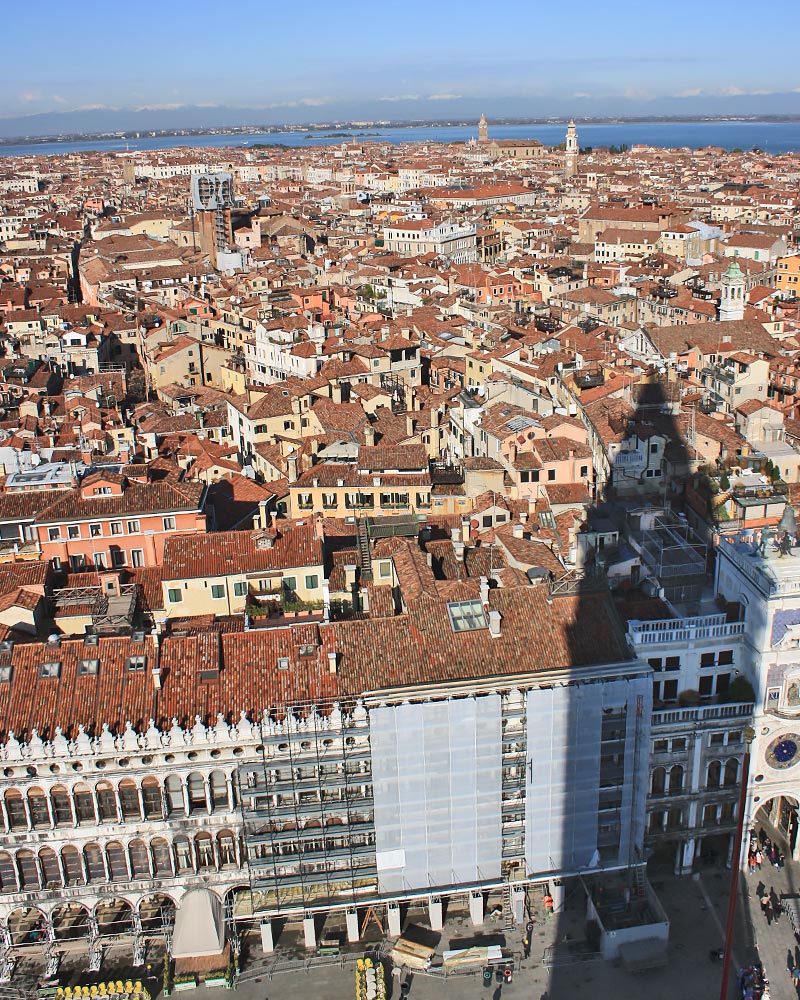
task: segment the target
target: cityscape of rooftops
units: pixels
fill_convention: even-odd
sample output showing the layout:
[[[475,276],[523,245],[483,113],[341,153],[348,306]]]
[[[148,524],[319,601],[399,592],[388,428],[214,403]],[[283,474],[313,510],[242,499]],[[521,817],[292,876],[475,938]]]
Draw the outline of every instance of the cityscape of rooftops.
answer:
[[[0,92],[0,1000],[155,1000],[181,991],[235,989],[245,1000],[519,998],[794,998],[800,988],[800,530],[800,90],[794,69],[798,11],[779,6],[756,37],[752,9],[739,0],[647,10],[626,0],[568,5],[455,2],[261,4],[44,2],[4,10]]]

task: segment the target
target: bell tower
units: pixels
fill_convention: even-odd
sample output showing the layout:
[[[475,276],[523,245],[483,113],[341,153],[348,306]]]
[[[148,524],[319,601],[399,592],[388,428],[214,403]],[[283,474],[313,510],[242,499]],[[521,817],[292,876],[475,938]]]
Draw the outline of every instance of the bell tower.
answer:
[[[746,278],[735,258],[721,277],[721,297],[719,315],[720,321],[733,321],[743,319],[744,313]]]
[[[478,140],[480,143],[484,143],[488,142],[488,125],[484,114],[482,113],[479,120],[478,127]]]
[[[578,163],[579,148],[576,127],[573,119],[570,119],[568,126],[566,137],[565,160],[565,175],[568,177],[573,177],[577,171]]]

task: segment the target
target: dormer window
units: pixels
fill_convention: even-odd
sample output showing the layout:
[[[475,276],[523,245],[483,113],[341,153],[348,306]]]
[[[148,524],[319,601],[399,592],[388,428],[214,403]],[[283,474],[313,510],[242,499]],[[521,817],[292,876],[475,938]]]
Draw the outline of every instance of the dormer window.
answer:
[[[39,674],[40,678],[59,678],[61,666],[61,661],[49,661],[41,664]]]
[[[80,661],[78,669],[78,676],[94,676],[98,674],[99,670],[99,659],[95,658],[85,659]]]
[[[147,658],[146,655],[135,655],[127,658],[126,664],[128,672],[141,672],[145,671]]]

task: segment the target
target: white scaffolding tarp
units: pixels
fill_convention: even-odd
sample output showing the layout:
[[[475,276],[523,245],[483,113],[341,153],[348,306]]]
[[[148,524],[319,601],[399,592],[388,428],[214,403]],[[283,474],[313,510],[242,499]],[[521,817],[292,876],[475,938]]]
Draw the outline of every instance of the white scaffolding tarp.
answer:
[[[218,896],[205,888],[189,890],[184,896],[176,913],[171,953],[173,958],[203,957],[220,954],[224,950],[225,934],[222,904]]]
[[[501,703],[499,695],[485,696],[372,709],[370,713],[377,865],[380,892],[390,892],[444,885],[471,884],[499,877],[501,862]]]

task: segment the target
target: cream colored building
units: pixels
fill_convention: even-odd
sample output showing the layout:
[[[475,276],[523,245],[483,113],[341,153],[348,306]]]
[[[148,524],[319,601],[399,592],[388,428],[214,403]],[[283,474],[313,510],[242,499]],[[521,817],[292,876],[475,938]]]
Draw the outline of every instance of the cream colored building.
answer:
[[[264,507],[261,516],[266,525],[249,532],[235,531],[195,536],[176,536],[168,540],[164,556],[162,584],[166,618],[206,615],[225,616],[242,613],[246,608],[261,605],[268,611],[270,603],[289,610],[302,602],[325,603],[322,526],[308,523],[297,525],[287,521],[268,522]]]

